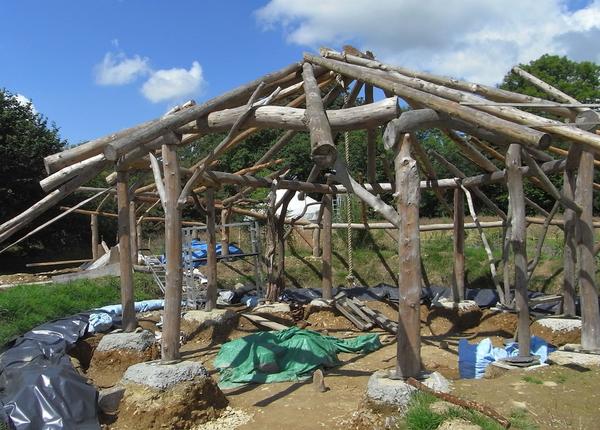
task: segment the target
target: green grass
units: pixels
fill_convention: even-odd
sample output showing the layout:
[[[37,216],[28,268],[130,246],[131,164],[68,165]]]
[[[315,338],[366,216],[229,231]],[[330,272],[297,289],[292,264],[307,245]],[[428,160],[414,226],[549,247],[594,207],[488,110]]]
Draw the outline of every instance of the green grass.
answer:
[[[543,383],[544,382],[540,379],[533,376],[532,376],[527,375],[522,377],[522,380],[526,382],[535,384],[542,385]]]
[[[110,304],[120,303],[120,294],[119,279],[113,277],[90,280],[83,280],[65,284],[31,285],[20,285],[0,291],[0,345],[4,345],[8,341],[42,323],[79,312]],[[148,276],[136,274],[134,278],[135,300],[141,300],[159,297],[160,292]]]
[[[431,404],[437,401],[435,397],[427,393],[417,392],[412,398],[404,416],[398,418],[396,424],[398,429],[403,430],[434,430],[445,421],[458,418],[463,419],[480,426],[484,430],[499,430],[504,429],[497,422],[477,412],[458,407],[452,407],[443,413],[432,412],[430,408]],[[534,430],[538,428],[531,423],[525,411],[519,410],[510,415],[511,428],[522,430]]]

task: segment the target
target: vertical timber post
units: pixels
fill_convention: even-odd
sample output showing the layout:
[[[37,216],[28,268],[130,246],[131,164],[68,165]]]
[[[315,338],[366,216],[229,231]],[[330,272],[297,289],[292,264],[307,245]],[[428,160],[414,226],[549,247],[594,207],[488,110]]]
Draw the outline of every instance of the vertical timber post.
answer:
[[[138,253],[143,247],[142,226],[142,223],[136,221],[136,233],[137,245]]]
[[[397,337],[396,378],[406,379],[410,377],[417,377],[421,371],[420,340],[420,310],[421,276],[419,222],[419,203],[420,199],[419,178],[416,160],[411,155],[411,146],[414,142],[414,137],[410,134],[404,134],[401,142],[396,144],[395,168],[396,176],[396,202],[399,221],[398,251],[399,255],[399,274],[398,278],[399,292],[399,320]]]
[[[518,313],[518,332],[519,356],[524,357],[530,356],[530,327],[527,288],[528,277],[527,268],[525,208],[522,173],[520,169],[521,165],[521,146],[517,144],[510,144],[506,157],[507,181],[511,210],[511,240],[514,256],[516,306]]]
[[[118,226],[120,277],[122,312],[122,329],[126,332],[132,332],[137,326],[134,305],[133,282],[133,271],[131,258],[130,239],[131,227],[129,213],[129,195],[128,182],[129,176],[127,171],[117,171],[117,193],[118,215]]]
[[[323,210],[322,222],[323,228],[322,237],[323,241],[322,252],[322,296],[324,300],[332,300],[332,196],[328,194],[323,194],[321,202]]]
[[[129,219],[130,229],[131,237],[130,235],[131,245],[131,252],[132,264],[138,264],[138,241],[137,236],[136,213],[135,201],[130,201],[129,206]]]
[[[162,147],[162,151],[165,192],[165,227],[166,271],[165,301],[162,346],[162,362],[167,363],[180,359],[179,351],[182,290],[182,234],[181,223],[182,211],[178,204],[178,200],[181,190],[181,181],[179,163],[177,152],[177,144],[180,138],[170,132],[166,143]]]
[[[367,182],[373,184],[377,184],[376,175],[376,130],[372,128],[367,130]],[[365,100],[365,104],[373,103],[374,99],[373,92],[373,85],[366,84],[364,88]]]
[[[582,148],[579,164],[575,190],[575,202],[583,209],[577,220],[577,246],[579,258],[579,282],[581,302],[582,325],[581,338],[581,347],[586,350],[600,351],[600,313],[598,301],[598,294],[595,283],[595,275],[596,269],[594,251],[593,200],[594,154],[586,148]]]
[[[464,191],[460,188],[456,188],[454,191],[454,206],[453,210],[454,218],[454,235],[453,239],[454,251],[454,272],[453,293],[453,299],[456,304],[464,300],[465,286],[465,267],[464,244],[465,239],[464,220]]]
[[[317,227],[313,229],[312,236],[312,256],[316,258],[317,258],[321,256],[320,235],[321,237],[320,232],[321,228],[318,225]]]
[[[208,279],[207,289],[206,311],[210,311],[216,308],[217,294],[217,267],[216,244],[215,216],[214,197],[215,191],[213,187],[208,187],[206,191],[206,204],[207,216],[206,220],[207,230],[207,281]]]
[[[221,211],[221,256],[225,257],[229,255],[230,229],[226,224],[229,224],[230,210],[224,207]]]
[[[577,261],[577,240],[576,236],[577,224],[577,220],[575,210],[564,207],[564,244],[563,259],[564,263],[562,292],[563,294],[563,305],[562,314],[569,316],[576,316],[576,307],[575,303],[576,295],[577,275],[576,271]],[[567,157],[567,161],[563,175],[563,196],[574,201],[576,189],[576,175],[575,173],[581,158],[581,145],[570,144],[569,151]]]
[[[90,217],[91,238],[92,258],[94,261],[99,257],[98,252],[99,239],[98,222],[98,215],[93,213]]]

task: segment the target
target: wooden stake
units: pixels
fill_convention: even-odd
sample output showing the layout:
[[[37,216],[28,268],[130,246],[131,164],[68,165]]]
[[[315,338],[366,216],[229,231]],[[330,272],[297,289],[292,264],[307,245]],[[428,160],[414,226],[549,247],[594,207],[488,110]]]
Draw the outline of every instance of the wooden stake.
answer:
[[[137,323],[134,306],[133,279],[133,268],[131,256],[131,245],[130,236],[132,227],[130,223],[129,210],[128,172],[119,171],[117,177],[118,228],[119,248],[122,315],[122,327],[125,332],[130,332],[135,330]]]
[[[592,184],[594,175],[593,154],[586,147],[582,149],[576,183],[575,198],[578,205],[583,209],[581,214],[577,218],[577,247],[580,260],[579,279],[582,321],[581,340],[581,345],[584,350],[600,351],[600,312],[595,279],[596,268],[594,253],[593,207],[593,193]]]
[[[182,249],[181,210],[178,206],[177,201],[181,188],[181,182],[179,164],[177,153],[177,143],[179,137],[172,135],[164,140],[171,142],[162,146],[162,153],[165,193],[165,229],[166,271],[165,302],[163,324],[162,351],[162,363],[179,360],[180,327],[182,290]]]
[[[454,233],[453,237],[454,251],[454,269],[453,296],[454,302],[458,303],[464,300],[465,284],[465,267],[464,244],[465,233],[464,232],[464,194],[462,189],[454,189],[454,206],[453,210],[454,216]]]
[[[401,145],[396,145],[395,167],[397,188],[396,195],[396,203],[399,216],[399,239],[398,243],[399,261],[399,274],[398,278],[399,292],[399,319],[397,339],[396,377],[404,379],[411,377],[417,377],[421,369],[420,342],[420,311],[421,275],[419,227],[419,202],[420,196],[418,171],[416,162],[411,155],[411,148],[414,138],[410,134],[406,134],[402,139]]]
[[[527,267],[525,209],[522,174],[520,170],[521,164],[521,147],[517,144],[511,144],[506,155],[506,167],[508,175],[507,182],[512,213],[511,242],[514,254],[516,307],[519,315],[518,328],[519,356],[524,357],[530,356],[530,327],[527,291]]]
[[[323,194],[321,202],[323,210],[322,224],[323,226],[322,238],[323,242],[322,253],[322,270],[321,274],[322,278],[322,295],[323,299],[328,300],[332,299],[332,287],[333,283],[332,274],[332,195]]]

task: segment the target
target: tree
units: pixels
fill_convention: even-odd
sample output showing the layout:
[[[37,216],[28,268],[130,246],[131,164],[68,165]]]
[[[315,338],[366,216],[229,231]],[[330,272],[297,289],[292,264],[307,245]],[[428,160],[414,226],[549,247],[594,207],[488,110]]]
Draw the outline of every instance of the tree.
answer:
[[[582,103],[596,103],[600,101],[600,65],[589,61],[575,62],[564,56],[546,54],[528,64],[520,64],[519,67],[575,98]],[[543,98],[548,98],[547,94],[519,76],[509,71],[505,76],[500,87],[512,91]]]
[[[34,111],[30,102],[24,103],[15,95],[4,89],[0,89],[0,161],[0,220],[5,221],[22,211],[41,198],[44,194],[39,185],[39,181],[46,176],[44,169],[43,158],[62,149],[66,142],[59,137],[58,128],[53,124],[48,124],[48,120],[40,114]]]

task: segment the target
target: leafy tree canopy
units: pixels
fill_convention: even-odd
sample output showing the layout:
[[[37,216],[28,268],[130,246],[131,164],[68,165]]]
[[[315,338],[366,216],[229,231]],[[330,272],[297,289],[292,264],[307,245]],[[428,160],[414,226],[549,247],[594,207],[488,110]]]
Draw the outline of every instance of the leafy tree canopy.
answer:
[[[519,67],[575,98],[582,103],[596,103],[600,101],[600,65],[589,61],[575,62],[564,56],[546,54],[528,64],[520,64]],[[548,95],[527,81],[508,70],[500,87],[508,90],[542,98],[548,98]]]
[[[43,192],[38,183],[45,176],[43,158],[62,149],[66,142],[60,138],[57,127],[53,124],[49,124],[46,118],[33,110],[31,103],[24,104],[15,95],[5,89],[0,89],[0,203],[0,220],[5,220],[21,212],[43,196]]]

